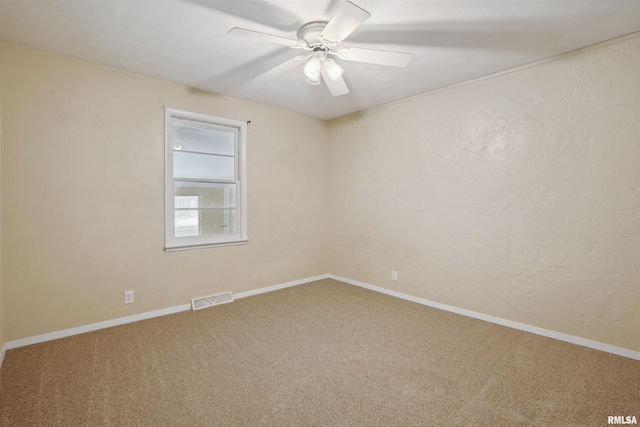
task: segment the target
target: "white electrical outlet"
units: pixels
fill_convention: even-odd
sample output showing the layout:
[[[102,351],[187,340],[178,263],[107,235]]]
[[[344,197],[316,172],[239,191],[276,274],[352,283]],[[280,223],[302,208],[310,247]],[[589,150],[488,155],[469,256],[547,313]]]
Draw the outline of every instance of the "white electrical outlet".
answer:
[[[397,271],[392,271],[392,272],[391,276],[392,280],[397,281],[398,276]]]
[[[130,304],[134,303],[134,291],[132,290],[128,291],[125,291],[124,298],[124,303],[126,304]]]

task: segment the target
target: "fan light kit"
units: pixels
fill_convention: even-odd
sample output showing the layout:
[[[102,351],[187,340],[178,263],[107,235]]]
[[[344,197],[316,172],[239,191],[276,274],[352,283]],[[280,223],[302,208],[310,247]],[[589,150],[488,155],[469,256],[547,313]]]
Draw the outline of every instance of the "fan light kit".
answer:
[[[333,96],[348,95],[349,91],[343,78],[343,70],[337,62],[328,56],[335,56],[341,60],[399,67],[406,67],[412,56],[407,53],[393,52],[351,47],[336,48],[342,41],[352,33],[370,17],[369,12],[346,0],[330,21],[313,21],[302,26],[297,32],[297,40],[282,37],[240,28],[232,28],[227,34],[235,36],[244,37],[287,46],[291,48],[304,50],[308,53],[294,57],[257,77],[253,80],[260,81],[275,77],[305,62],[304,71],[308,84],[319,85],[323,79]]]

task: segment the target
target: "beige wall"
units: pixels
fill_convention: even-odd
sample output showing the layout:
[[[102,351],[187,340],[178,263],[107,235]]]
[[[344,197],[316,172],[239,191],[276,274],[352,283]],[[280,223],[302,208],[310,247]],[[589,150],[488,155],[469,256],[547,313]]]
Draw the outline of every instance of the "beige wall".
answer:
[[[640,39],[636,38],[541,65],[329,122],[110,69],[9,44],[0,44],[2,231],[0,286],[0,342],[188,303],[192,297],[228,290],[239,292],[329,272],[438,302],[640,351],[640,198],[639,103]],[[163,106],[253,122],[249,127],[249,245],[169,253],[163,252],[164,209],[163,198]],[[135,289],[136,304],[123,305],[123,291]],[[391,269],[400,272],[397,283],[390,280]]]
[[[94,65],[4,43],[2,51],[2,151],[5,306],[7,341],[188,303],[191,298],[228,290],[239,292],[327,273],[328,148],[325,122],[305,116]],[[164,253],[164,106],[240,120],[252,120],[248,130],[248,245],[168,253]],[[123,305],[123,291],[135,290],[135,304]]]
[[[536,66],[332,121],[330,125],[331,155],[331,273],[442,303],[630,349],[640,351],[640,139],[638,125],[640,118],[640,37]],[[398,282],[391,281],[391,270],[398,270]]]

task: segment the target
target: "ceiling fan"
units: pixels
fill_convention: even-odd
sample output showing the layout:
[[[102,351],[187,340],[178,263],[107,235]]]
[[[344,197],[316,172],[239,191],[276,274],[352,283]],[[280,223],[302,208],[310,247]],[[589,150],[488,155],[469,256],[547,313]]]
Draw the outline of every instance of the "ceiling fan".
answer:
[[[412,56],[407,53],[393,52],[351,47],[336,47],[370,17],[370,13],[351,2],[345,1],[330,21],[313,21],[305,24],[297,30],[297,40],[240,28],[233,28],[227,33],[230,35],[249,38],[282,45],[306,51],[305,54],[294,57],[257,77],[253,80],[265,80],[276,76],[306,62],[304,73],[307,78],[307,82],[313,85],[319,85],[323,79],[333,96],[348,95],[349,91],[342,76],[344,70],[329,56],[335,56],[342,60],[399,67],[406,67]]]

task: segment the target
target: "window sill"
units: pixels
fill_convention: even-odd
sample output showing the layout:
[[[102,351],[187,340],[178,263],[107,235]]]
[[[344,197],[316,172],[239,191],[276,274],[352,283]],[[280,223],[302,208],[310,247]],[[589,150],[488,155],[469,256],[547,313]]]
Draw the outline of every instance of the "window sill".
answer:
[[[219,247],[228,246],[244,245],[248,244],[248,240],[240,240],[238,241],[231,241],[225,242],[204,244],[179,246],[165,247],[164,250],[166,252],[173,252],[190,250],[199,249],[203,249]]]

